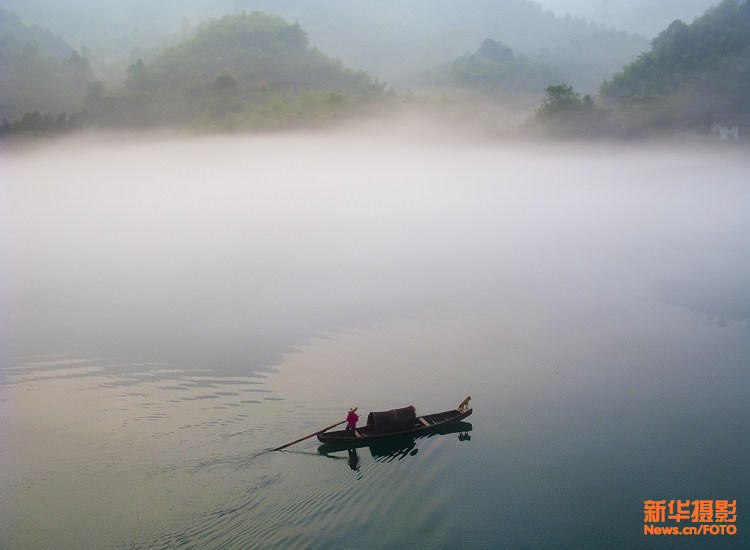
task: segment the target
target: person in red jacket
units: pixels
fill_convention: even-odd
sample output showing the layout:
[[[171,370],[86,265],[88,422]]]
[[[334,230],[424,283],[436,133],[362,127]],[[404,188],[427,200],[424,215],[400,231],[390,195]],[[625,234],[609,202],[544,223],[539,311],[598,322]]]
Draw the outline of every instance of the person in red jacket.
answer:
[[[347,431],[354,432],[359,417],[356,413],[357,407],[352,407],[349,411],[346,418],[347,424]]]

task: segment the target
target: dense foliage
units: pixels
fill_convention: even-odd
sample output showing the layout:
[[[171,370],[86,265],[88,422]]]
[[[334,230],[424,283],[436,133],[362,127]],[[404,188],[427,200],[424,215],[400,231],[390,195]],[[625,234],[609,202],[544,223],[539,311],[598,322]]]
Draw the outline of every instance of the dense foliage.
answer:
[[[750,111],[750,0],[725,0],[689,25],[677,20],[654,39],[650,50],[602,85],[601,97],[606,109],[596,107],[590,99],[581,99],[570,86],[560,85],[547,88],[548,97],[538,110],[530,126],[554,135],[575,137],[605,134],[612,136],[639,137],[656,134],[673,134],[687,131],[706,135],[715,123],[745,125]]]
[[[653,40],[652,48],[602,86],[602,97],[618,106],[618,112],[624,123],[632,126],[707,129],[717,114],[750,113],[750,0],[725,0],[689,25],[677,20]]]
[[[546,87],[546,96],[530,124],[529,129],[535,132],[555,137],[591,138],[611,134],[613,130],[609,117],[609,113],[597,107],[590,95],[581,96],[570,86],[563,83]]]
[[[86,114],[89,121],[96,124],[139,127],[159,125],[183,125],[224,129],[243,128],[268,128],[319,122],[342,116],[366,102],[382,96],[384,86],[373,80],[364,72],[348,69],[308,45],[306,34],[298,24],[288,24],[281,18],[256,12],[225,16],[206,23],[188,40],[168,50],[149,63],[138,62],[130,66],[125,84],[110,93],[102,87],[92,87],[86,100]]]
[[[468,53],[456,59],[450,66],[449,82],[459,86],[465,86],[490,92],[501,91],[526,92],[539,92],[552,83],[561,80],[555,69],[544,64],[514,53],[512,49],[497,41],[486,38],[475,53]]]

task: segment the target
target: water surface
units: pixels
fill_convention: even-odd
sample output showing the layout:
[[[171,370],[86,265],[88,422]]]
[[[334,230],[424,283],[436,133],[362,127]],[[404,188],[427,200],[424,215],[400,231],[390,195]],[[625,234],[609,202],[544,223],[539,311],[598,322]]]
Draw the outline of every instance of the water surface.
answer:
[[[747,539],[750,391],[750,191],[746,156],[721,150],[530,146],[428,139],[415,133],[368,136],[341,134],[222,138],[78,138],[1,156],[3,359],[0,380],[0,548],[144,547],[463,548],[741,547]],[[321,454],[314,439],[277,454],[262,451],[333,423],[355,404],[363,411],[413,404],[424,414],[453,407],[470,393],[475,405],[470,430],[396,442],[390,446]],[[676,540],[642,536],[644,499],[738,499],[738,536]]]

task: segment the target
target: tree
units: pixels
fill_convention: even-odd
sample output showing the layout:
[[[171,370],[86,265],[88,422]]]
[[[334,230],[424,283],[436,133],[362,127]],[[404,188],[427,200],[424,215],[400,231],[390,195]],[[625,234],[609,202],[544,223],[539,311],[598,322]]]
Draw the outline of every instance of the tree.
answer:
[[[130,65],[127,70],[126,86],[134,90],[144,90],[148,89],[150,84],[147,70],[143,61],[139,58],[135,63]]]
[[[486,38],[475,53],[468,53],[454,60],[450,67],[449,77],[452,83],[466,88],[480,90],[494,94],[499,91],[518,92],[538,92],[557,79],[556,70],[544,63],[530,59],[524,56],[514,54],[513,50],[500,42]]]
[[[238,81],[230,75],[225,73],[217,77],[214,83],[214,90],[221,96],[237,96],[239,89]]]
[[[505,45],[489,38],[486,38],[482,43],[477,51],[477,55],[490,59],[497,62],[508,62],[513,60],[514,56],[513,50]]]
[[[540,108],[541,114],[545,116],[579,110],[584,106],[579,94],[575,92],[572,86],[563,83],[549,86],[545,89],[547,95]],[[591,98],[587,96],[588,97],[587,104],[591,103]]]
[[[608,113],[597,108],[591,96],[587,94],[583,98],[569,85],[563,83],[546,87],[546,96],[541,105],[537,110],[535,116],[536,125],[547,133],[560,136],[581,137],[596,137],[611,131],[608,118]]]

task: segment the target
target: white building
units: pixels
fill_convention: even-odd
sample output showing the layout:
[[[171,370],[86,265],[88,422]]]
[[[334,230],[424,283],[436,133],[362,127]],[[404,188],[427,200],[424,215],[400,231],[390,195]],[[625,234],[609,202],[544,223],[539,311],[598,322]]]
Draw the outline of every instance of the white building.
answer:
[[[714,118],[711,131],[718,135],[720,141],[724,141],[746,139],[750,137],[750,115],[744,114],[728,114],[726,115],[718,115]]]

